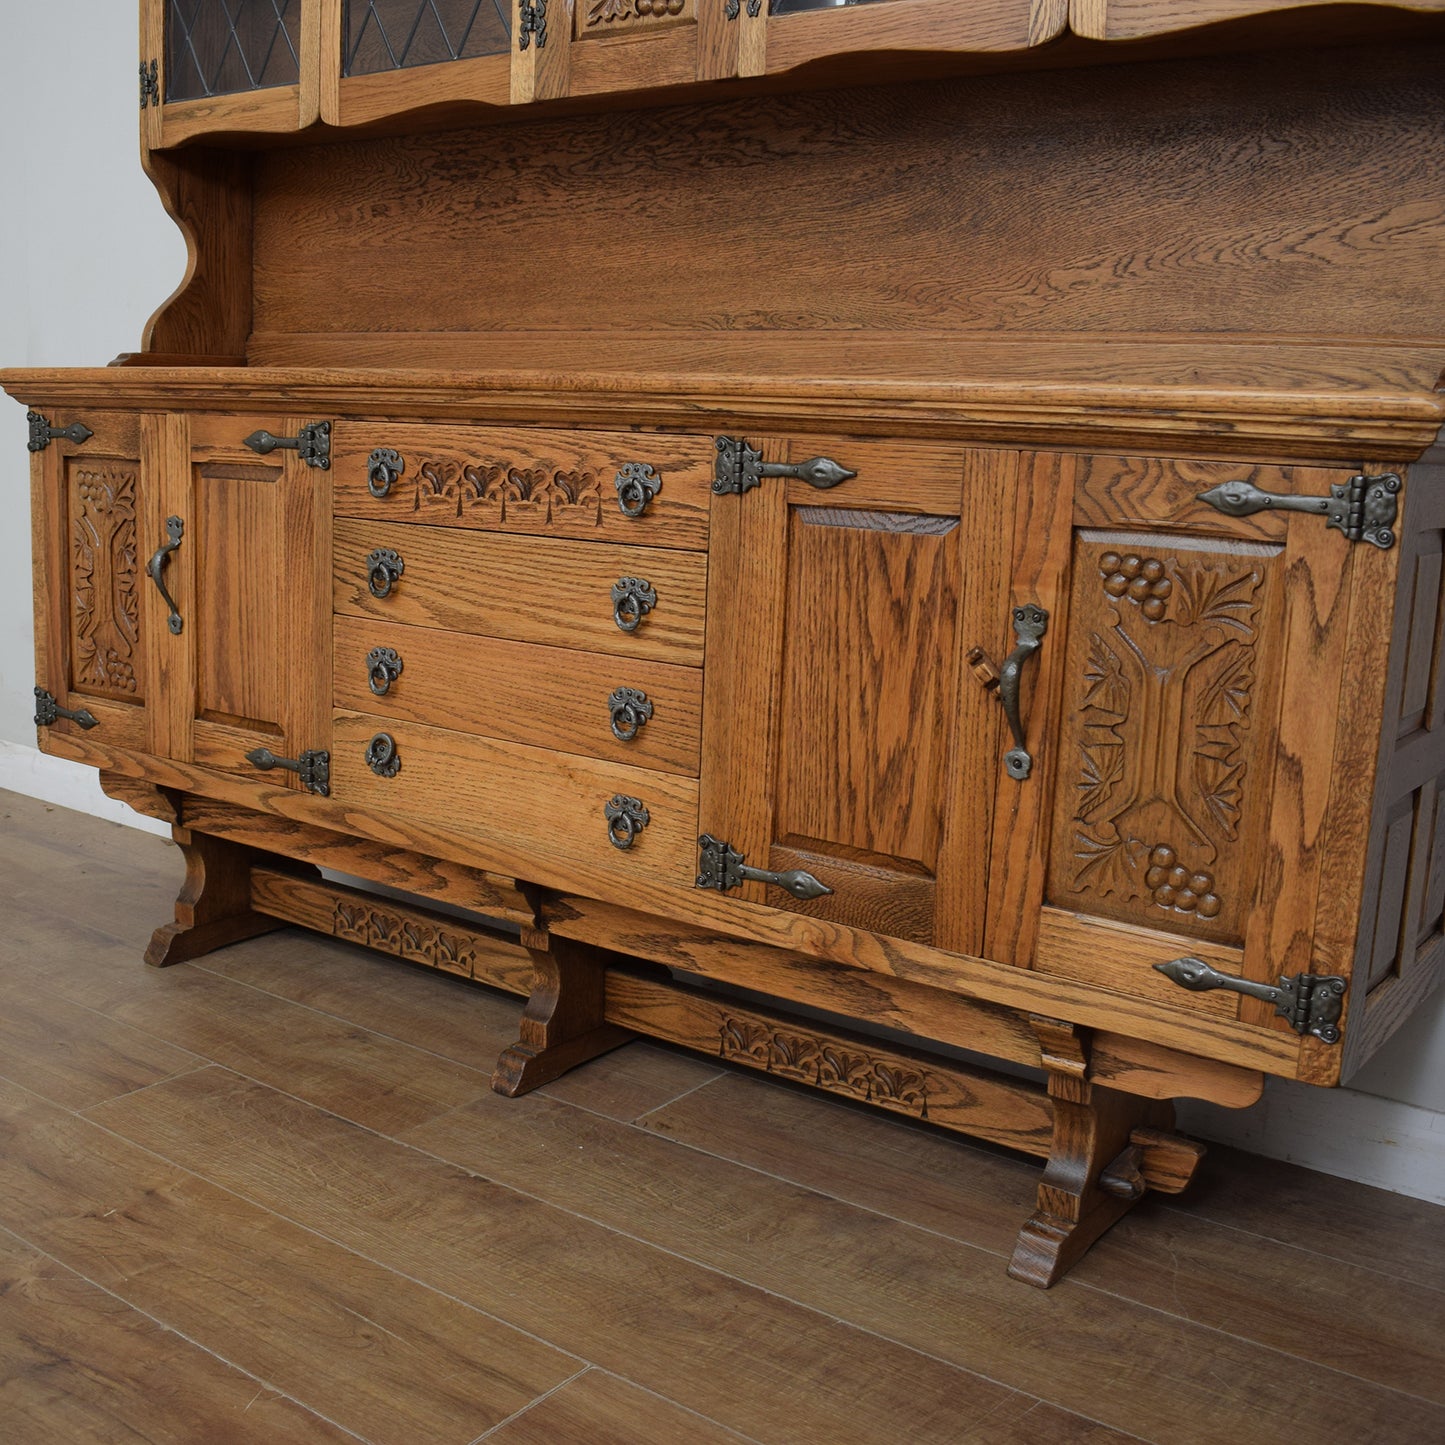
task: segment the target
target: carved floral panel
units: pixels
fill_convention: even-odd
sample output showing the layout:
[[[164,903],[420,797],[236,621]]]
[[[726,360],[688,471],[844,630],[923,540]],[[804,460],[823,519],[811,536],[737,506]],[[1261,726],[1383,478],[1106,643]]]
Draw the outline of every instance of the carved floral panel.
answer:
[[[1082,532],[1077,539],[1068,627],[1063,718],[1049,887],[1050,902],[1073,910],[1230,942],[1239,942],[1267,820],[1274,657],[1269,641],[1279,553],[1274,547],[1240,543],[1199,543],[1190,539]]]
[[[588,468],[552,464],[544,461],[523,464],[502,460],[470,460],[441,454],[418,459],[414,469],[414,509],[425,518],[445,519],[467,517],[489,530],[572,535],[594,532],[601,522],[603,501],[602,478]]]
[[[626,32],[639,27],[656,28],[662,24],[695,21],[695,0],[578,0],[575,10],[575,37],[582,39]]]
[[[70,637],[73,687],[78,691],[134,702],[143,701],[136,518],[138,462],[73,460],[67,466],[71,579]]]

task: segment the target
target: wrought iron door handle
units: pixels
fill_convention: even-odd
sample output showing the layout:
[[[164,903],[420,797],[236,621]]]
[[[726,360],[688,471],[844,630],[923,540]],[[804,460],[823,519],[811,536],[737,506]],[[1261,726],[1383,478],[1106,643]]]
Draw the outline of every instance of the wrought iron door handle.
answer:
[[[631,848],[638,833],[650,824],[650,813],[646,806],[637,798],[619,794],[612,797],[604,807],[608,838],[614,847],[624,851]]]
[[[378,598],[387,598],[395,584],[405,572],[405,563],[394,549],[380,548],[372,551],[366,559],[368,586],[372,595]]]
[[[663,480],[658,477],[650,464],[637,462],[626,462],[615,475],[614,484],[617,491],[619,508],[624,515],[630,518],[640,517],[661,489]]]
[[[165,584],[163,576],[170,554],[180,547],[184,531],[184,524],[180,516],[167,517],[166,525],[169,540],[154,553],[147,565],[146,571],[158,590],[169,612],[168,626],[172,634],[179,635],[183,629],[183,621],[175,601]]]
[[[1023,665],[1028,658],[1038,651],[1047,628],[1048,612],[1032,603],[1014,608],[1012,615],[1017,644],[1000,669],[999,695],[1015,744],[1005,755],[1005,769],[1011,778],[1022,781],[1030,775],[1033,760],[1025,745],[1026,737],[1020,706],[1020,682]]]
[[[379,499],[387,497],[391,487],[405,471],[405,461],[398,452],[390,448],[378,448],[369,453],[367,469],[368,489],[371,495]]]
[[[641,622],[657,603],[657,593],[647,580],[623,576],[612,585],[610,594],[614,607],[614,619],[617,627],[625,632],[636,631]]]
[[[269,749],[262,747],[247,753],[245,758],[260,770],[267,771],[278,768],[296,773],[304,786],[311,792],[329,797],[329,752],[324,750],[306,750],[295,759],[278,756]]]
[[[397,680],[404,670],[403,660],[395,650],[390,648],[374,648],[368,654],[366,660],[369,688],[374,695],[383,696],[387,694],[391,685]]]

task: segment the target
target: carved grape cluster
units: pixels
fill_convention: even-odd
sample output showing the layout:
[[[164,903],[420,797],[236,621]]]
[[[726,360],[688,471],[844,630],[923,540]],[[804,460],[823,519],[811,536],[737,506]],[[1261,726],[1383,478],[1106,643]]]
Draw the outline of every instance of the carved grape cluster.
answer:
[[[1191,872],[1179,864],[1175,850],[1167,846],[1157,846],[1150,852],[1145,880],[1156,905],[1181,913],[1194,914],[1203,919],[1213,919],[1221,911],[1221,900],[1215,892],[1213,875],[1206,871]]]
[[[678,14],[683,10],[684,0],[636,0],[635,8],[638,16],[646,16],[655,15],[659,17]]]
[[[1127,598],[1139,606],[1144,617],[1151,622],[1161,621],[1165,615],[1167,601],[1173,590],[1173,584],[1165,574],[1164,563],[1154,558],[1142,558],[1135,554],[1121,555],[1111,551],[1099,557],[1099,569],[1104,578],[1104,590],[1109,596],[1120,599]]]

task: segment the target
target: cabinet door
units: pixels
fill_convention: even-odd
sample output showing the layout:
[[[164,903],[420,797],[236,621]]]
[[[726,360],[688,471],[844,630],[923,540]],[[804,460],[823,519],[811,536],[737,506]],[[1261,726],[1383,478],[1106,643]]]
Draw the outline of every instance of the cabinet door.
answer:
[[[325,0],[260,0],[242,4],[232,0],[142,0],[141,67],[143,136],[150,147],[174,146],[202,134],[239,132],[278,133],[298,130],[315,121],[319,110],[316,70],[320,17]]]
[[[1324,874],[1326,818],[1335,776],[1341,687],[1375,687],[1372,675],[1344,676],[1352,565],[1369,543],[1351,543],[1320,516],[1276,509],[1231,518],[1198,499],[1201,492],[1238,480],[1272,493],[1324,496],[1350,472],[1101,456],[1031,458],[1016,525],[1014,603],[1039,603],[1051,614],[1026,700],[1034,773],[1017,785],[1013,809],[998,809],[990,893],[989,956],[1198,1013],[1281,1027],[1268,1003],[1227,990],[1191,993],[1153,968],[1176,957],[1196,956],[1221,972],[1266,984],[1312,968],[1317,903]]]
[[[184,525],[181,546],[174,552],[172,580],[182,629],[168,639],[163,752],[179,759],[250,776],[261,776],[248,754],[260,749],[291,760],[329,748],[329,473],[304,463],[294,450],[277,449],[260,456],[244,440],[261,428],[279,437],[297,436],[305,418],[199,415],[148,417],[169,511]],[[276,767],[268,776],[300,788],[298,774]]]
[[[978,835],[992,795],[997,706],[981,687],[964,685],[965,652],[999,604],[987,560],[977,560],[974,514],[993,515],[988,504],[1011,476],[1011,454],[968,454],[957,447],[846,438],[775,442],[748,438],[768,461],[805,462],[818,452],[857,474],[826,491],[798,479],[777,478],[714,502],[709,581],[701,831],[728,845],[746,867],[774,872],[806,871],[833,892],[801,900],[773,884],[747,879],[730,896],[907,939],[970,951],[981,941],[983,857]]]
[[[143,568],[159,536],[152,480],[143,460],[138,419],[132,414],[48,409],[32,413],[32,427],[79,428],[72,436],[56,436],[33,455],[33,557],[38,688],[49,694],[60,708],[86,715],[79,721],[59,715],[41,727],[41,740],[61,736],[86,737],[120,748],[144,750],[150,747],[155,626],[165,627],[165,614]],[[37,720],[49,715],[43,698],[37,708]]]

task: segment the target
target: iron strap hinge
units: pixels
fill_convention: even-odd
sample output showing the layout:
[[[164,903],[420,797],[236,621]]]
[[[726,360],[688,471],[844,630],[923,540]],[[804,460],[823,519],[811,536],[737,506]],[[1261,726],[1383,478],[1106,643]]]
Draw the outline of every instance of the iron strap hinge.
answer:
[[[268,748],[260,747],[247,753],[245,758],[260,770],[267,771],[278,768],[296,773],[302,784],[308,791],[323,796],[330,796],[329,750],[310,750],[301,752],[297,758],[292,759],[276,755]]]
[[[244,445],[263,456],[277,449],[297,450],[300,460],[310,467],[326,470],[330,468],[330,444],[331,424],[328,420],[303,425],[295,437],[277,437],[265,429],[259,430],[244,439]]]
[[[522,0],[519,9],[519,22],[518,26],[519,50],[524,51],[528,49],[532,38],[535,37],[538,49],[545,48],[547,37],[547,7],[546,0]]]
[[[161,102],[158,75],[158,61],[152,58],[148,64],[143,60],[139,67],[140,93],[140,109],[144,110],[150,105],[160,106]]]
[[[37,727],[52,727],[60,718],[71,720],[84,729],[88,730],[98,725],[98,721],[87,709],[73,710],[60,706],[55,696],[46,690],[38,686],[33,689],[36,705],[34,722]]]
[[[801,870],[774,872],[745,866],[742,855],[725,842],[704,833],[699,839],[699,871],[695,886],[724,892],[740,885],[747,879],[780,887],[797,899],[805,902],[834,892],[808,872]]]
[[[1269,493],[1241,480],[1225,482],[1198,494],[1196,498],[1230,517],[1245,517],[1269,509],[1325,515],[1327,528],[1339,529],[1351,543],[1366,542],[1384,550],[1393,547],[1397,538],[1393,529],[1397,514],[1397,497],[1403,482],[1395,472],[1377,475],[1355,474],[1345,482],[1331,484],[1329,497]]]
[[[738,19],[741,8],[741,0],[727,0],[725,7],[725,17],[729,22]],[[747,12],[750,18],[756,18],[761,12],[762,0],[747,0]]]
[[[718,495],[740,495],[758,486],[763,478],[783,477],[799,479],[818,489],[830,489],[858,474],[828,458],[815,457],[798,464],[763,462],[760,450],[751,447],[744,438],[715,437],[717,453],[712,491]]]
[[[1187,956],[1154,965],[1155,970],[1184,988],[1198,992],[1225,989],[1270,1002],[1296,1033],[1316,1037],[1328,1044],[1337,1044],[1342,1036],[1337,1022],[1341,1017],[1347,981],[1340,976],[1305,974],[1280,977],[1277,985],[1263,984],[1220,972],[1199,959]]]
[[[27,414],[29,433],[27,448],[32,453],[43,451],[56,439],[68,440],[78,445],[83,443],[95,434],[90,429],[79,421],[62,428],[52,426],[44,415],[31,409]]]

